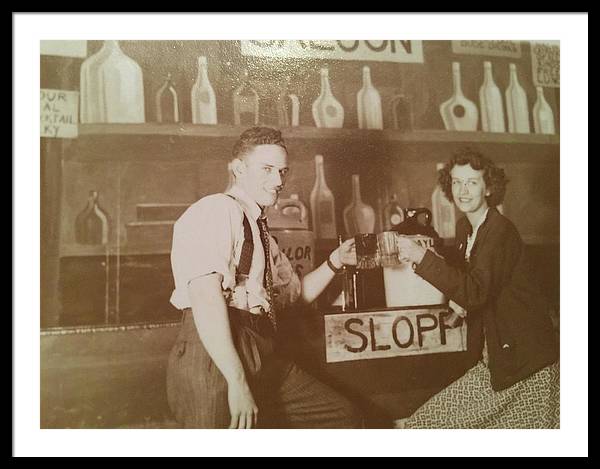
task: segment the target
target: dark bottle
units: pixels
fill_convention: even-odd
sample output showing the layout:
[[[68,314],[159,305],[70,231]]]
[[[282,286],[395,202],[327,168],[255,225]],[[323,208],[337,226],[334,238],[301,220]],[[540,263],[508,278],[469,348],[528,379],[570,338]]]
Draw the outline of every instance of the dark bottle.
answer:
[[[76,242],[82,244],[97,244],[106,245],[108,242],[108,233],[109,229],[108,216],[100,207],[98,201],[98,192],[92,189],[89,194],[87,206],[77,215],[75,225]]]
[[[397,226],[404,221],[404,212],[402,208],[398,203],[396,194],[392,194],[391,198],[384,208],[383,221],[384,219],[383,228],[384,231],[390,231],[395,230]]]
[[[247,69],[243,69],[241,83],[233,92],[233,102],[234,124],[237,125],[258,125],[259,119],[259,97],[253,86]]]

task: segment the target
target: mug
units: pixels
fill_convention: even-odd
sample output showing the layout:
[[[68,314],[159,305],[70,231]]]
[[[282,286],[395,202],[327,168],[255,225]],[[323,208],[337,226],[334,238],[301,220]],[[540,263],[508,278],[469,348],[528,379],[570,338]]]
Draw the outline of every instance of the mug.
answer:
[[[355,235],[355,243],[357,259],[357,269],[373,269],[379,267],[379,259],[377,235],[372,233],[360,233]]]
[[[400,265],[400,261],[398,255],[397,239],[400,233],[393,231],[385,231],[377,235],[377,244],[379,253],[378,262],[381,267],[394,267]]]

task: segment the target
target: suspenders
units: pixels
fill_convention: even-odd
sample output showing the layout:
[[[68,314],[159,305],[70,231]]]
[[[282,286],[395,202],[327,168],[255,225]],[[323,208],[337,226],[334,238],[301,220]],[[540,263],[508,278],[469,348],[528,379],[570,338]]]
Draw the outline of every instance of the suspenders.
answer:
[[[243,215],[244,215],[243,219],[244,239],[241,252],[239,264],[237,268],[236,275],[248,275],[251,267],[253,252],[253,241],[251,228],[249,222],[245,213],[242,208]],[[237,202],[236,198],[229,194],[224,194],[230,197]]]

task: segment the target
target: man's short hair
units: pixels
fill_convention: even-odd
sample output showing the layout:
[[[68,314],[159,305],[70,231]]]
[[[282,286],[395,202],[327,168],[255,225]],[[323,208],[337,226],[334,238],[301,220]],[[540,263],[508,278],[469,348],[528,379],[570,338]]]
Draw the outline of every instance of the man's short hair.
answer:
[[[270,144],[277,145],[283,148],[287,154],[287,149],[283,138],[279,130],[269,127],[251,127],[243,132],[234,146],[232,152],[232,159],[240,158],[249,152],[258,145]]]

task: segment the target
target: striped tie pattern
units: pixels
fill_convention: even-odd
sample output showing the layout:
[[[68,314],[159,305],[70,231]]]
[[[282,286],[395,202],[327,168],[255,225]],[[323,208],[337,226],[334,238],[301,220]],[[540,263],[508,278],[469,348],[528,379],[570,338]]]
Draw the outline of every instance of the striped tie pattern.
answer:
[[[270,259],[270,252],[269,233],[266,218],[258,217],[257,222],[259,228],[261,241],[264,249],[265,257],[264,284],[267,294],[267,298],[270,307],[267,315],[272,324],[274,329],[276,329],[276,320],[274,307],[272,299],[273,299],[273,284]]]

